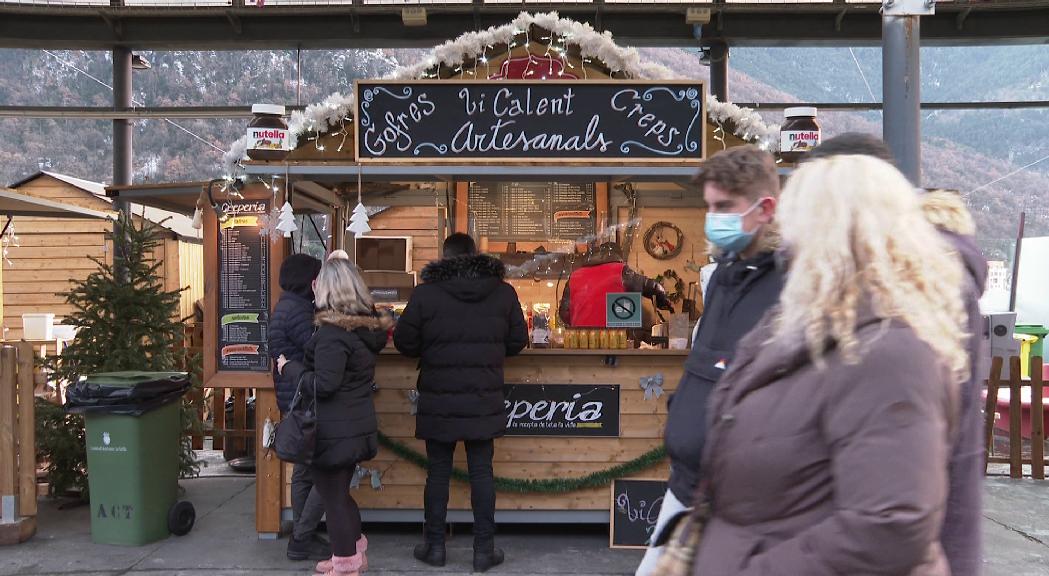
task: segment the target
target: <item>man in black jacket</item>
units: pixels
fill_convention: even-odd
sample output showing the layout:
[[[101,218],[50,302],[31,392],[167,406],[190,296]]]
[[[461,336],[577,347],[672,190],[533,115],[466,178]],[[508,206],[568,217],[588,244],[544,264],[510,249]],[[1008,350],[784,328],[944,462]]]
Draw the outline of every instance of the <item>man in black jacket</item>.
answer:
[[[669,485],[655,531],[656,535],[673,514],[691,505],[698,480],[707,427],[705,420],[708,395],[731,362],[737,344],[778,300],[783,283],[782,271],[777,268],[774,257],[777,241],[773,220],[779,192],[779,177],[772,155],[752,146],[740,146],[720,152],[707,159],[695,180],[703,194],[707,207],[705,231],[708,241],[714,246],[718,265],[709,281],[705,294],[704,309],[682,378],[675,393],[669,398],[665,443],[672,464]],[[661,550],[650,548],[637,571],[638,576],[651,575]]]
[[[425,543],[416,547],[414,557],[433,566],[444,566],[446,520],[453,455],[457,441],[465,442],[471,487],[471,501],[474,517],[474,571],[482,572],[504,561],[504,552],[495,547],[495,496],[493,467],[494,439],[505,434],[506,418],[503,369],[505,357],[518,354],[527,344],[528,332],[515,289],[504,281],[505,267],[499,260],[477,253],[474,241],[466,234],[453,234],[443,244],[444,259],[428,264],[421,273],[424,283],[416,288],[394,331],[394,345],[403,355],[420,358],[416,438],[425,439],[429,467],[424,497],[425,509]]]

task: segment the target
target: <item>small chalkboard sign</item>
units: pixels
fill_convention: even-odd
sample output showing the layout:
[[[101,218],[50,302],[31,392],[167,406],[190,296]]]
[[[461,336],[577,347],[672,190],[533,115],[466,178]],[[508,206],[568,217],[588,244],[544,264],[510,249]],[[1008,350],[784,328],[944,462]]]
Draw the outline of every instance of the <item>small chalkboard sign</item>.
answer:
[[[610,534],[610,548],[646,548],[655,534],[656,524],[668,485],[667,480],[647,479],[615,479],[612,484],[611,493]]]

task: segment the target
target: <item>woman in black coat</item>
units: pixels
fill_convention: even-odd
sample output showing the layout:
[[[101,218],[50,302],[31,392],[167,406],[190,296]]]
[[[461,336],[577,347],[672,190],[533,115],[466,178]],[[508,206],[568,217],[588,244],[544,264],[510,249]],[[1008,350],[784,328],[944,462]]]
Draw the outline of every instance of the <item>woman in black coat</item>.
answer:
[[[494,546],[495,489],[492,462],[494,451],[493,439],[505,434],[506,418],[503,365],[506,357],[518,354],[527,344],[527,328],[515,289],[503,280],[506,268],[499,260],[477,253],[473,240],[465,234],[454,234],[444,242],[444,259],[427,265],[421,274],[425,283],[416,288],[394,332],[394,344],[403,355],[421,358],[416,437],[425,440],[430,463],[424,497],[426,543],[416,548],[415,557],[430,565],[442,566],[445,562],[445,525],[453,454],[458,440],[465,443],[471,480],[471,500],[474,516],[474,569],[481,572],[503,561],[503,553]]]
[[[349,494],[349,485],[357,463],[373,458],[377,451],[377,421],[372,397],[377,353],[385,346],[392,321],[389,317],[376,315],[368,289],[353,264],[347,260],[333,259],[323,265],[315,286],[317,331],[307,344],[303,363],[279,358],[278,367],[283,375],[301,385],[302,400],[309,402],[317,398],[317,444],[311,469],[315,484],[323,499],[333,554],[332,559],[318,565],[318,571],[328,574],[355,575],[368,566],[365,554],[367,543],[362,534],[359,508]]]

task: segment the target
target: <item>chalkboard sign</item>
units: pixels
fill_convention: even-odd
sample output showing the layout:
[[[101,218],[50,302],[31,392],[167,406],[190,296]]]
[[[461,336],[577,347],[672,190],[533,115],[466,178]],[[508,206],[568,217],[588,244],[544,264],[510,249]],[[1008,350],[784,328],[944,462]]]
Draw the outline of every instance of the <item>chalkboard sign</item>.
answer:
[[[555,240],[586,241],[594,236],[596,227],[595,187],[593,183],[523,182],[473,182],[468,189],[468,203],[470,211],[470,223],[475,236],[502,241]]]
[[[459,81],[421,80],[408,82],[360,81],[356,82],[356,156],[359,161],[460,161],[465,159],[569,161],[592,160],[697,161],[704,157],[705,109],[703,83],[698,81],[662,82],[616,81]]]
[[[668,485],[668,481],[649,479],[615,479],[612,485],[612,502],[610,514],[610,548],[646,548],[654,536],[656,524]]]
[[[270,360],[268,350],[268,326],[270,310],[270,262],[269,241],[262,233],[260,219],[269,214],[270,202],[263,200],[224,201],[222,209],[229,219],[219,223],[218,335],[217,358],[217,369],[221,371],[249,371],[266,372],[270,370]]]
[[[506,436],[618,437],[620,428],[620,385],[524,384],[507,384],[505,388],[507,420]]]

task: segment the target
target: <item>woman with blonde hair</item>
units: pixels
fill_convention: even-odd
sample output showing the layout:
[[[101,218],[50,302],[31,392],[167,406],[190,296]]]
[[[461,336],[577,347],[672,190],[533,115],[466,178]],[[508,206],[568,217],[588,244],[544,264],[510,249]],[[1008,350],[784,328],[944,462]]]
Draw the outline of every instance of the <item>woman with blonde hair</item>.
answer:
[[[367,568],[367,539],[362,535],[359,509],[349,493],[350,481],[358,463],[373,458],[377,451],[377,421],[372,397],[377,353],[385,346],[392,319],[376,313],[370,294],[355,265],[347,259],[335,258],[324,262],[314,286],[317,331],[306,344],[304,362],[288,361],[282,355],[278,360],[278,370],[290,380],[298,384],[302,398],[308,403],[316,397],[317,438],[311,473],[324,504],[333,557],[317,565],[317,572],[333,575],[356,575]]]
[[[962,266],[940,234],[924,217],[919,199],[904,176],[885,161],[865,156],[837,156],[804,164],[787,182],[777,214],[789,269],[778,307],[740,343],[735,361],[713,392],[700,496],[709,500],[711,513],[695,561],[695,575],[819,576],[864,574],[943,576],[950,574],[939,540],[947,491],[947,462],[957,414],[958,383],[968,375]]]

